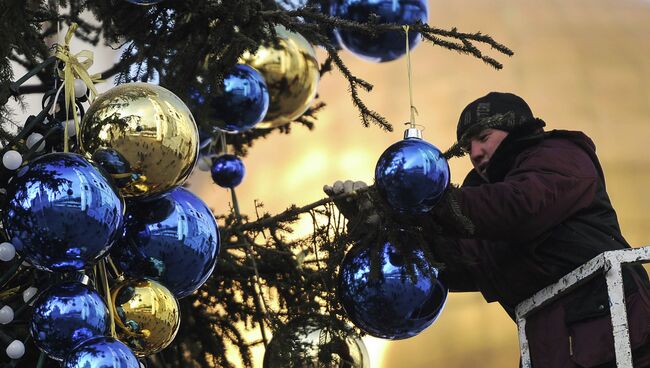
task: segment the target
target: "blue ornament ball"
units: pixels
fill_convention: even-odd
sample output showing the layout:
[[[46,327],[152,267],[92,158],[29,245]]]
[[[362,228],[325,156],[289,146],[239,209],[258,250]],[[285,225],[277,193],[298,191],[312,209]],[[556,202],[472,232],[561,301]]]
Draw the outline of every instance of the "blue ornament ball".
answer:
[[[347,253],[340,267],[338,278],[338,296],[348,318],[359,328],[372,336],[394,340],[408,338],[416,335],[432,324],[442,311],[448,295],[448,290],[439,279],[439,271],[422,249],[415,245],[405,232],[400,232],[397,238],[392,241],[387,241],[377,248],[358,244]],[[380,267],[376,274],[370,270],[374,267]],[[372,252],[379,252],[376,259]]]
[[[22,167],[7,185],[7,206],[2,221],[11,242],[26,260],[39,269],[54,271],[65,271],[78,270],[91,266],[106,253],[122,232],[124,206],[114,187],[94,166],[81,156],[73,153],[52,153],[40,157]]]
[[[412,137],[402,140],[393,144],[380,156],[375,169],[375,184],[379,193],[391,206],[396,211],[413,214],[427,212],[433,208],[441,198],[450,183],[450,171],[447,161],[435,146],[419,138]]]
[[[189,295],[201,286],[215,269],[220,243],[219,231],[214,216],[208,207],[200,198],[183,188],[177,188],[166,196],[153,201],[128,203],[125,227],[125,236],[111,251],[112,256],[124,273],[133,278],[151,278],[166,286],[178,299]]]
[[[63,364],[63,368],[83,368],[87,367],[98,368],[112,368],[116,367],[123,368],[140,368],[139,361],[131,350],[123,343],[111,337],[102,336],[87,340],[80,345],[68,355]]]
[[[426,23],[428,19],[428,4],[426,0],[332,0],[330,13],[337,17],[356,22],[367,22],[371,20],[371,14],[377,14],[380,23],[393,23],[403,25],[411,25],[418,22]],[[352,30],[336,29],[336,34],[341,45],[354,54],[364,59],[375,62],[384,62],[394,60],[406,54],[404,31],[382,32],[375,36]],[[421,37],[415,32],[409,32],[409,47],[413,49],[418,43]]]
[[[248,65],[238,64],[224,76],[223,87],[209,86],[210,96],[204,96],[195,90],[190,94],[190,98],[195,105],[205,107],[209,124],[227,133],[241,133],[249,130],[263,120],[266,115],[269,105],[269,95],[265,80],[259,72]]]
[[[74,349],[81,343],[91,338],[106,335],[109,330],[109,311],[102,298],[94,289],[79,282],[66,282],[50,287],[40,296],[34,305],[30,328],[35,344],[51,358],[56,360],[61,361]]]
[[[215,158],[212,165],[211,174],[213,181],[218,185],[225,188],[234,188],[240,184],[245,174],[245,167],[242,161],[237,156],[229,154],[225,154]]]

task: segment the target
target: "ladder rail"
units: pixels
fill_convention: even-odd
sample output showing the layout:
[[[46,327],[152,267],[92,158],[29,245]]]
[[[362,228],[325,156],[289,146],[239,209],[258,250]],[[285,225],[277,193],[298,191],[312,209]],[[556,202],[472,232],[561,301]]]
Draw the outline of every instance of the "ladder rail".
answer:
[[[540,309],[594,277],[602,272],[605,273],[608,295],[610,302],[610,311],[613,329],[616,361],[619,368],[633,368],[632,362],[627,315],[625,304],[622,274],[622,265],[632,263],[650,263],[650,246],[646,247],[632,248],[604,252],[564,276],[555,283],[544,288],[519,304],[515,311],[518,330],[522,368],[532,368],[529,346],[525,331],[526,323],[526,318],[536,311]]]

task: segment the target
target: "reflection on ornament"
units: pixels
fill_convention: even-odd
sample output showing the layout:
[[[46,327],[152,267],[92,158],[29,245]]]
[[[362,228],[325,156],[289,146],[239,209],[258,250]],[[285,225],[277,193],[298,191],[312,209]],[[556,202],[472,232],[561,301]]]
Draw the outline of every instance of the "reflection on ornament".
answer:
[[[277,43],[268,43],[261,46],[253,53],[247,52],[242,55],[241,62],[251,66],[260,72],[265,79],[270,97],[270,104],[264,121],[258,124],[256,128],[273,128],[293,121],[299,117],[306,111],[317,92],[317,87],[320,75],[315,52],[311,44],[301,35],[278,25],[275,29],[277,36]]]
[[[434,267],[422,249],[414,245],[405,232],[401,231],[393,242],[386,242],[377,248],[360,245],[353,247],[344,258],[339,272],[338,295],[348,317],[358,328],[375,337],[390,339],[403,339],[417,335],[434,322],[443,309],[449,291],[438,279],[438,269]],[[376,258],[372,252],[379,252]],[[379,268],[375,274],[374,267]]]
[[[275,0],[275,1],[279,6],[285,10],[290,11],[296,10],[302,8],[306,6],[308,2],[308,0]]]
[[[80,343],[91,338],[105,335],[109,329],[109,311],[100,295],[93,289],[79,282],[68,282],[51,287],[35,302],[30,328],[32,337],[37,346],[47,354],[50,358],[61,361]]]
[[[157,282],[146,279],[131,280],[127,279],[114,287],[111,292],[111,296],[116,320],[115,321],[118,339],[131,348],[137,357],[141,357],[157,353],[170,344],[173,340],[178,330],[180,322],[179,306],[177,301],[169,290]]]
[[[87,340],[74,349],[66,358],[63,364],[63,368],[82,368],[86,367],[103,368],[119,367],[120,368],[140,368],[139,362],[131,350],[121,342],[113,338],[101,336]]]
[[[19,253],[29,262],[39,269],[60,271],[79,270],[90,266],[107,252],[117,237],[121,235],[124,207],[112,184],[83,157],[72,153],[53,153],[39,157],[21,168],[7,187],[7,209],[3,217],[3,224],[11,242]]]
[[[417,22],[427,23],[428,15],[428,5],[426,0],[332,0],[331,15],[355,22],[369,22],[373,14],[379,16],[378,23],[392,23],[402,25],[411,25]],[[375,36],[358,31],[340,29],[336,29],[336,34],[341,45],[354,54],[364,59],[375,62],[387,62],[398,58],[406,53],[405,44],[405,35],[404,31],[380,32]],[[409,32],[409,48],[417,46],[421,36],[414,32]]]
[[[263,368],[306,368],[310,367],[369,368],[369,356],[363,341],[357,336],[353,330],[341,330],[328,325],[326,321],[313,318],[300,318],[292,321],[275,332],[265,351],[263,363]]]
[[[190,93],[190,98],[194,104],[200,107],[206,105],[208,124],[227,133],[240,133],[251,129],[265,117],[269,106],[269,95],[265,81],[259,72],[247,65],[238,64],[225,75],[222,87],[212,86],[207,86],[208,96],[204,96],[197,89]]]
[[[240,184],[245,174],[245,167],[242,161],[237,156],[229,154],[225,154],[215,158],[212,165],[211,174],[213,181],[218,185],[224,188],[234,188]]]
[[[128,203],[125,225],[125,237],[114,247],[112,254],[122,270],[130,277],[148,277],[160,282],[179,298],[189,295],[201,286],[211,274],[215,267],[220,243],[218,227],[213,214],[202,200],[184,188],[177,188],[165,197],[153,201]]]
[[[127,184],[119,188],[121,194],[125,197],[147,198],[163,194],[181,185],[190,175],[198,155],[198,130],[190,111],[180,99],[169,91],[159,86],[143,83],[129,83],[115,87],[98,97],[93,103],[81,122],[79,140],[81,151],[90,159],[100,148],[113,150],[123,158],[131,171]]]
[[[395,143],[385,150],[378,160],[375,170],[375,183],[379,193],[391,206],[394,210],[404,213],[425,213],[432,209],[442,197],[450,182],[450,173],[447,161],[436,147],[415,135]],[[414,129],[408,129],[406,133],[417,131]]]

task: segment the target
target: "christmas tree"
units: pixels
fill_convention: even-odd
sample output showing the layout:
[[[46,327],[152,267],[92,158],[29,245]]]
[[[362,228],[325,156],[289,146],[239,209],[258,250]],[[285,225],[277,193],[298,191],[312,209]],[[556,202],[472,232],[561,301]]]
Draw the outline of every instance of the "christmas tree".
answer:
[[[377,9],[359,10],[345,1],[300,2],[251,0],[174,2],[170,1],[8,1],[0,9],[6,19],[1,34],[0,105],[2,152],[3,223],[5,235],[0,266],[0,299],[3,346],[12,347],[1,361],[9,366],[44,367],[85,362],[97,350],[123,355],[124,364],[133,364],[132,350],[142,365],[168,367],[252,366],[251,347],[266,346],[265,366],[366,366],[359,331],[389,338],[404,338],[420,331],[419,327],[398,326],[389,331],[375,330],[371,321],[357,330],[348,321],[359,322],[341,302],[339,268],[358,235],[335,208],[334,201],[344,201],[351,195],[341,195],[309,204],[292,205],[283,213],[267,214],[260,203],[255,215],[240,213],[235,188],[244,173],[237,156],[244,156],[257,139],[290,132],[294,123],[313,128],[326,101],[312,101],[316,94],[315,81],[331,72],[341,73],[348,82],[352,104],[358,109],[361,123],[392,131],[392,124],[361,101],[359,90],[372,90],[372,84],[355,76],[340,59],[341,46],[372,61],[389,61],[400,57],[422,37],[426,43],[473,56],[498,69],[502,64],[478,49],[483,45],[508,56],[513,52],[484,34],[434,28],[426,23],[426,2],[403,1],[420,12],[421,17],[388,18]],[[211,169],[216,183],[232,191],[232,211],[213,213],[182,186],[197,159]],[[426,257],[415,250],[379,248],[370,251],[358,250],[347,261],[368,260],[367,273],[375,278],[381,271],[377,259],[397,254],[405,258],[405,279],[415,279],[439,266],[417,262]],[[86,40],[90,47],[101,42],[123,49],[121,60],[96,76],[86,72],[93,57],[69,48],[70,38]],[[22,122],[15,121],[7,101],[30,94],[43,94],[43,109]],[[145,113],[124,113],[144,103],[170,107],[171,112],[147,126]],[[233,98],[226,86],[256,83],[260,92],[243,102]],[[312,220],[313,232],[305,238],[291,238],[292,226],[302,214]],[[79,322],[62,305],[79,303],[98,316]],[[298,61],[278,70],[261,56],[264,52]],[[93,83],[103,79],[122,85],[96,98]],[[411,243],[410,235],[398,232],[386,235],[392,244]],[[144,138],[165,128],[182,142],[156,135],[154,145]],[[328,56],[322,64],[316,64],[312,47],[322,47]],[[14,75],[12,65],[18,64],[30,72],[23,76]],[[372,189],[356,191],[351,197],[379,195]],[[66,34],[63,44],[51,44],[53,35]],[[451,157],[457,152],[452,149],[438,156]],[[90,208],[100,214],[89,220]],[[82,328],[88,335],[71,336]],[[35,188],[42,191],[33,201]],[[240,112],[234,118],[225,112]],[[250,330],[260,332],[252,339]]]

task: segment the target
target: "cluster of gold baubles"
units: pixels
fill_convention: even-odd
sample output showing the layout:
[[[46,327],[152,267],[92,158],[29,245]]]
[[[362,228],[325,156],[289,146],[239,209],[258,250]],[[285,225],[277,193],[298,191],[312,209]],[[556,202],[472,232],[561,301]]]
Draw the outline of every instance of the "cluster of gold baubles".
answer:
[[[145,83],[129,83],[115,87],[97,98],[83,118],[78,136],[80,149],[90,160],[100,150],[108,150],[120,156],[128,168],[128,173],[111,173],[123,183],[118,190],[126,198],[148,198],[167,192],[183,183],[191,173],[198,155],[198,132],[190,110],[177,96],[162,87]],[[319,71],[314,49],[304,37],[281,26],[276,26],[277,42],[264,43],[256,52],[243,54],[240,61],[258,70],[265,79],[270,97],[268,111],[263,121],[256,128],[272,128],[294,121],[305,112],[316,95],[319,78]]]

